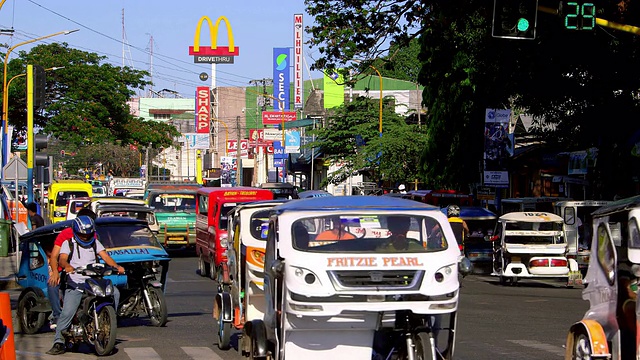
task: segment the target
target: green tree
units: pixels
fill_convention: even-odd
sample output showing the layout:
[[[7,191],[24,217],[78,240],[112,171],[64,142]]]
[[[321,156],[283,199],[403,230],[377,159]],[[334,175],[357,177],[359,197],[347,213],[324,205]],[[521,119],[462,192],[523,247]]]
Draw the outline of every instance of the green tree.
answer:
[[[314,37],[308,42],[319,47],[321,55],[314,64],[314,68],[342,67],[353,59],[363,60],[360,69],[380,57],[391,56],[385,44],[406,46],[412,38],[419,37],[421,69],[419,83],[424,86],[423,104],[429,109],[427,124],[428,142],[423,155],[422,167],[430,186],[463,187],[469,183],[479,181],[478,171],[482,158],[482,135],[485,108],[510,108],[533,115],[536,120],[536,134],[551,147],[559,146],[566,151],[579,150],[594,146],[599,148],[596,176],[597,187],[603,189],[602,197],[610,197],[622,183],[640,175],[631,154],[639,139],[637,122],[626,120],[638,118],[638,95],[640,69],[637,65],[640,54],[638,36],[602,27],[592,32],[566,31],[561,17],[538,11],[536,41],[498,39],[491,36],[493,2],[480,0],[460,1],[342,1],[306,0],[309,13],[315,16],[315,24],[306,30]],[[598,3],[598,17],[625,24],[640,25],[640,5],[630,2],[606,1]],[[552,9],[558,6],[558,1],[540,0],[538,5]],[[626,183],[624,187],[631,188],[632,184]]]
[[[421,148],[425,142],[425,137],[419,135],[420,129],[415,125],[407,125],[402,117],[395,113],[392,101],[383,98],[383,132],[381,138],[379,131],[379,100],[362,97],[357,97],[353,101],[336,108],[328,118],[326,126],[312,131],[316,136],[316,141],[308,145],[319,148],[330,162],[344,164],[338,171],[330,175],[328,182],[336,184],[344,180],[350,175],[360,171],[367,171],[375,181],[384,180],[394,182],[404,182],[413,181],[417,176],[417,170],[413,163],[418,160]]]
[[[179,135],[175,127],[159,122],[146,122],[131,115],[127,101],[135,94],[135,90],[143,88],[150,83],[144,79],[149,73],[125,67],[120,67],[105,63],[106,57],[72,48],[65,43],[53,43],[34,47],[29,52],[21,51],[18,58],[12,59],[8,65],[8,78],[24,72],[27,64],[36,64],[46,68],[61,67],[64,68],[46,73],[47,84],[45,105],[43,110],[38,113],[34,121],[36,126],[42,128],[42,132],[52,135],[58,139],[78,145],[99,144],[120,140],[123,144],[152,143],[156,146],[168,147],[173,144],[173,139]],[[24,129],[26,125],[25,81],[15,81],[11,86],[9,96],[9,122],[18,129]]]

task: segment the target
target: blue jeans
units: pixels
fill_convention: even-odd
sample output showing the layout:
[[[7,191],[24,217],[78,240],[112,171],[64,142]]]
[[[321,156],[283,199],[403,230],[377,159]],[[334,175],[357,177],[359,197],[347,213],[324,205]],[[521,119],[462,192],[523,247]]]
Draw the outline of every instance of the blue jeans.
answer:
[[[63,307],[59,319],[58,317],[56,332],[53,344],[58,343],[64,344],[64,339],[62,335],[62,332],[68,329],[82,299],[83,293],[84,292],[74,289],[67,288],[65,291]],[[119,302],[119,297],[120,295],[118,289],[114,285],[114,308],[116,309]]]
[[[51,306],[52,310],[52,323],[56,323],[58,318],[59,318],[62,310],[60,303],[60,289],[59,284],[54,286],[48,285],[47,290],[47,297]]]

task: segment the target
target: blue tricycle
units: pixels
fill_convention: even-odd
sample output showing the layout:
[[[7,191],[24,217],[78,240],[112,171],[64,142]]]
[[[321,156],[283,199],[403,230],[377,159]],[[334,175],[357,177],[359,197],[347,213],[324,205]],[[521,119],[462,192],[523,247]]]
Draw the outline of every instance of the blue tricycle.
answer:
[[[136,317],[142,314],[147,315],[154,326],[164,326],[167,321],[167,310],[164,291],[170,258],[149,227],[146,221],[120,217],[110,217],[96,219],[96,228],[99,239],[114,260],[125,268],[125,274],[119,275],[115,274],[107,277],[117,286],[121,294],[117,311],[118,317]],[[49,267],[47,254],[53,247],[55,239],[62,230],[71,226],[72,221],[64,221],[42,227],[22,235],[19,239],[19,269],[17,275],[18,283],[23,289],[18,300],[17,315],[23,333],[30,334],[38,332],[43,326],[52,310],[47,296]]]

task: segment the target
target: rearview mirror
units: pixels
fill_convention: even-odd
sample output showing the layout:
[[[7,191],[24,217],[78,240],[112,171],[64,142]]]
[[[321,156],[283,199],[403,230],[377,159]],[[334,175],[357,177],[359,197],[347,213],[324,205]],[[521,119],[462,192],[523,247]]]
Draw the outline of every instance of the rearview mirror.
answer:
[[[636,264],[634,264],[633,266],[632,264],[631,270],[634,276],[639,277],[640,277],[640,265]]]
[[[459,262],[458,265],[458,269],[460,274],[464,277],[465,277],[473,272],[473,265],[471,261],[466,257],[462,257]]]
[[[284,262],[278,259],[277,259],[272,262],[272,263],[269,269],[271,274],[273,277],[278,279],[282,278],[284,270]]]

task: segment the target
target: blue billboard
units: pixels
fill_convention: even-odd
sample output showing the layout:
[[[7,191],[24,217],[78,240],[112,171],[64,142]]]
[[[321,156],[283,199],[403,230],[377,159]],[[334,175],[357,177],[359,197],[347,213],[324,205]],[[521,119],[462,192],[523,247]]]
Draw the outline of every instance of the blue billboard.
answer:
[[[273,79],[274,83],[273,92],[273,96],[279,101],[275,101],[273,105],[275,110],[282,111],[288,111],[290,108],[290,61],[291,57],[289,48],[273,48]],[[284,108],[281,107],[283,104]]]

